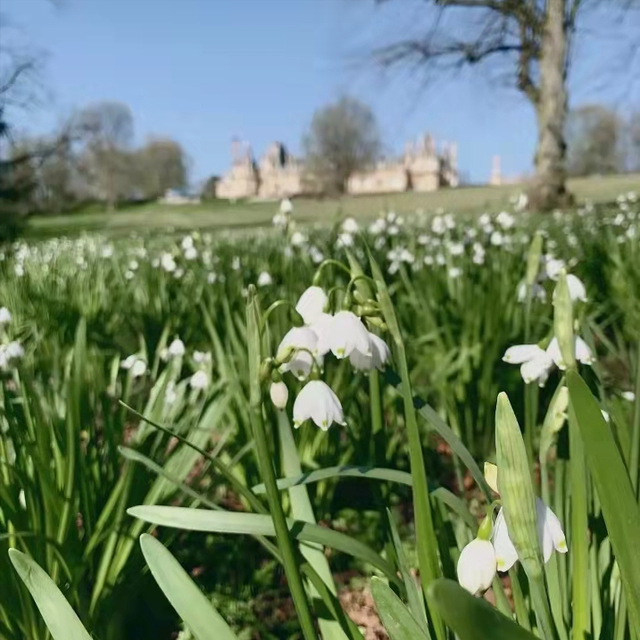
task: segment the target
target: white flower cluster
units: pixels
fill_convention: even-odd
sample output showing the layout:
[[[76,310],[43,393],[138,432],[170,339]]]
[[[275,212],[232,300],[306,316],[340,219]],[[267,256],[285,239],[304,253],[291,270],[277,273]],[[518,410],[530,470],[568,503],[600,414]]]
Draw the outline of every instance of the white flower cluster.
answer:
[[[9,340],[6,333],[6,327],[12,322],[12,313],[5,307],[0,307],[0,332],[2,335],[2,341],[0,344],[0,370],[4,371],[8,371],[14,366],[16,361],[20,359],[24,356],[24,349],[19,341],[13,340]]]
[[[192,355],[191,359],[195,370],[189,379],[189,386],[196,391],[204,390],[208,388],[210,384],[210,369],[212,360],[210,352],[203,352],[195,350]],[[139,354],[131,354],[121,362],[120,366],[124,371],[129,371],[132,378],[139,378],[145,375],[148,369],[148,365],[145,359]],[[161,350],[160,355],[160,359],[165,362],[182,358],[186,355],[187,351],[183,341],[176,336],[168,346]],[[166,401],[170,405],[175,394],[174,388],[168,388]]]
[[[317,286],[311,286],[303,293],[295,307],[305,326],[294,327],[287,332],[277,349],[276,356],[280,373],[290,372],[300,380],[307,380],[314,370],[322,371],[325,356],[331,352],[337,359],[348,359],[356,371],[364,371],[383,368],[390,357],[389,348],[384,341],[366,328],[360,317],[348,310],[342,310],[332,315],[326,312],[329,301],[323,289]],[[309,380],[294,401],[293,414],[295,428],[310,419],[321,429],[326,430],[334,423],[345,425],[341,403],[336,395],[326,383],[320,380]],[[288,397],[288,392],[285,383],[278,381],[272,384],[270,391],[271,399],[278,408],[285,408]]]
[[[546,349],[542,349],[538,344],[522,344],[509,347],[503,355],[503,361],[512,364],[521,365],[520,372],[523,379],[526,384],[537,381],[540,387],[545,385],[551,372],[555,366],[564,371],[566,367],[556,336],[550,340]],[[574,336],[574,351],[576,361],[586,365],[591,365],[596,361],[593,352],[584,340],[578,336]],[[567,273],[566,280],[572,302],[587,302],[586,290],[582,282],[575,276]],[[554,259],[546,259],[546,274],[554,280],[558,280],[561,270],[565,269],[565,262]],[[520,291],[518,296],[520,300]]]
[[[510,537],[503,508],[500,508],[494,524],[488,516],[481,526],[477,538],[462,549],[457,565],[457,574],[460,585],[475,596],[490,588],[497,571],[504,572],[509,571],[518,560],[518,554]],[[548,563],[554,550],[561,553],[566,553],[568,549],[561,523],[551,509],[540,499],[536,497],[537,533],[544,563]],[[497,467],[487,464],[485,468],[485,477],[492,490],[497,493]]]

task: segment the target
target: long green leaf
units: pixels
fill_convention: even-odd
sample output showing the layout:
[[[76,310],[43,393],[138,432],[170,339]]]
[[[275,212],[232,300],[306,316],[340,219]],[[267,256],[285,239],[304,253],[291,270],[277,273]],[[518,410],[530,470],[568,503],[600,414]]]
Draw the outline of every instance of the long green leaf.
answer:
[[[424,598],[418,582],[414,576],[410,571],[400,537],[394,520],[391,511],[387,508],[387,514],[393,544],[397,558],[398,568],[404,583],[409,610],[427,636],[429,636],[428,623]]]
[[[226,622],[174,557],[160,542],[150,535],[143,534],[140,539],[140,543],[144,557],[153,576],[161,589],[176,611],[198,640],[237,640],[237,636],[232,631]]]
[[[237,534],[276,536],[272,518],[268,515],[234,512],[225,512],[177,507],[143,505],[127,509],[130,516],[158,525],[196,531]],[[368,563],[377,568],[395,582],[399,582],[394,567],[368,546],[351,537],[331,529],[299,521],[288,520],[288,526],[293,537],[300,541],[320,544],[344,552]]]
[[[413,401],[414,405],[421,416],[427,420],[430,428],[443,438],[467,468],[478,485],[490,502],[493,500],[493,493],[488,485],[480,468],[469,451],[460,439],[451,428],[447,425],[432,407],[419,397],[414,396]],[[401,380],[396,372],[388,368],[385,372],[385,379],[387,383],[393,386],[399,391],[401,391]]]
[[[356,477],[386,481],[412,486],[411,474],[407,472],[392,469],[345,465],[340,466],[330,467],[306,473],[284,478],[278,480],[278,488],[282,490],[297,486],[329,479],[347,477]],[[252,488],[253,492],[257,494],[263,494],[265,491],[264,484],[259,484]]]
[[[335,478],[348,477],[355,477],[393,482],[410,486],[414,486],[411,474],[402,471],[391,469],[343,465],[343,466],[330,467],[302,474],[295,477],[282,478],[277,481],[277,485],[280,490],[289,489],[296,486]],[[468,526],[475,532],[477,528],[477,519],[473,516],[464,502],[453,493],[443,487],[434,487],[429,489],[432,497],[439,500],[448,506],[463,519]],[[265,491],[264,484],[258,484],[251,489],[254,493],[262,495]]]
[[[455,582],[450,580],[442,579],[431,584],[428,590],[428,600],[435,604],[445,622],[457,635],[462,640],[536,640],[533,635],[502,614],[483,599],[472,596]]]
[[[31,558],[15,549],[9,549],[9,555],[11,562],[32,596],[54,640],[92,640],[76,614],[56,585],[43,569]]]
[[[424,631],[407,608],[398,597],[382,579],[374,577],[371,581],[371,590],[381,620],[391,640],[429,640],[429,636]]]
[[[640,531],[640,512],[627,471],[610,427],[603,418],[599,405],[586,384],[577,372],[569,371],[567,376],[571,405],[575,414],[582,438],[588,466],[596,488],[612,545],[619,567],[627,603],[631,629],[640,629],[640,555],[637,548]]]

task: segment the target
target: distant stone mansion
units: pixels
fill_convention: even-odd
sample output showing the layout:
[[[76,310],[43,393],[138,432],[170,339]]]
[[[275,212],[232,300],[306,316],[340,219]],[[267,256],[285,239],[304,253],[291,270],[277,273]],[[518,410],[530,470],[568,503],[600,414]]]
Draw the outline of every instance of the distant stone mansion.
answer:
[[[429,192],[444,187],[454,187],[458,186],[457,148],[455,143],[443,143],[438,150],[432,137],[427,133],[416,141],[407,143],[402,157],[390,160],[382,160],[366,171],[358,172],[350,176],[347,185],[347,192],[352,195],[391,193],[408,191]],[[216,190],[217,197],[225,199],[256,198],[261,199],[277,199],[302,195],[312,195],[318,191],[317,183],[306,170],[303,162],[289,154],[283,144],[278,142],[272,143],[258,163],[254,161],[250,145],[235,140],[232,144],[232,167],[218,182]]]

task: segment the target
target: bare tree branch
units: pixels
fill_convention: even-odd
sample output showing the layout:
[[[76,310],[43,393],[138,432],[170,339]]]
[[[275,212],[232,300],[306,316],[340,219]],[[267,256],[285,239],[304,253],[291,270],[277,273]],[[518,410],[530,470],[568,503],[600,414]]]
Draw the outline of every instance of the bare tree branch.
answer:
[[[0,80],[0,97],[7,93],[16,85],[20,78],[29,72],[34,71],[36,66],[34,59],[27,59],[15,65],[10,71],[7,78],[4,80]]]

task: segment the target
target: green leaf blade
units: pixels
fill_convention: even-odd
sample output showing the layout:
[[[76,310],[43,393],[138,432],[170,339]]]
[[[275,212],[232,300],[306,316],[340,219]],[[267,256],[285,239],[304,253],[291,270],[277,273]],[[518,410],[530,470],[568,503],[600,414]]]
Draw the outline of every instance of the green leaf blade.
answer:
[[[502,614],[483,599],[472,596],[456,583],[450,580],[442,579],[431,584],[428,590],[428,599],[434,604],[449,627],[459,636],[460,640],[535,640],[535,636],[530,633]]]
[[[9,549],[10,560],[21,579],[31,594],[54,640],[91,640],[90,636],[85,629],[77,615],[49,575],[32,559],[28,556],[15,549]]]
[[[603,418],[599,405],[586,384],[576,371],[570,371],[567,375],[571,406],[575,414],[582,439],[587,463],[596,488],[612,545],[619,566],[628,606],[631,628],[640,629],[640,555],[637,551],[638,538],[640,530],[640,512],[626,468],[610,427]]]
[[[140,543],[144,557],[151,572],[158,585],[176,611],[198,640],[237,640],[236,636],[226,622],[209,601],[170,552],[157,540],[152,536],[143,533],[140,539]]]
[[[429,640],[429,636],[426,634],[407,608],[398,597],[383,580],[374,577],[371,582],[371,591],[382,622],[389,635],[390,640]]]

